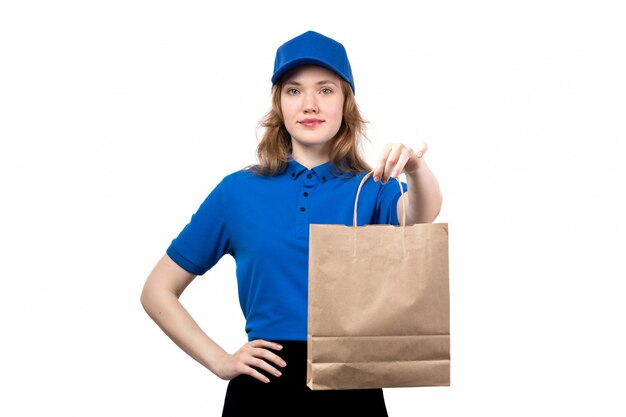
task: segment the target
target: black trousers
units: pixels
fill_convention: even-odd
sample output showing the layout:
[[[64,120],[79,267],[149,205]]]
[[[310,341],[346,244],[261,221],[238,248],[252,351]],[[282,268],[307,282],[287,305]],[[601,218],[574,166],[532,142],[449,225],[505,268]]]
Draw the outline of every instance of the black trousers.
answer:
[[[269,363],[283,373],[280,377],[276,377],[262,370],[256,369],[271,380],[267,384],[247,375],[239,375],[228,383],[222,417],[263,416],[281,417],[286,416],[322,416],[326,417],[341,416],[357,416],[388,417],[382,389],[334,390],[312,391],[306,384],[306,369],[307,347],[305,341],[275,341],[284,347],[279,351],[271,350],[286,361],[287,366],[283,368]]]

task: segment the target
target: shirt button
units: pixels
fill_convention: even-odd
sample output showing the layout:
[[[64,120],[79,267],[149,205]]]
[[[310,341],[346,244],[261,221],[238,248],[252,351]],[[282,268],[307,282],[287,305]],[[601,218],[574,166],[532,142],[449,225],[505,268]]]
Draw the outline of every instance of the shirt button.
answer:
[[[300,211],[303,212],[305,211],[305,208],[304,207],[300,207]]]
[[[296,175],[293,173],[291,173],[291,176],[293,177]]]
[[[309,194],[308,192],[304,192],[303,194],[306,198]]]
[[[307,178],[310,179],[312,178],[312,174],[307,174]]]
[[[322,176],[322,180],[323,182],[326,181],[326,177],[324,176]]]

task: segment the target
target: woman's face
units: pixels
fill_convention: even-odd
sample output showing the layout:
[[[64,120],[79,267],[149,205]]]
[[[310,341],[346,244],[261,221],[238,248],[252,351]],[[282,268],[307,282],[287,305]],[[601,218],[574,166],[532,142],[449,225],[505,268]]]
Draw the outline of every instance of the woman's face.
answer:
[[[296,146],[322,150],[328,141],[336,135],[342,123],[344,98],[340,78],[334,72],[319,66],[307,65],[296,68],[284,76],[281,91],[281,108],[286,128],[292,138],[292,144]]]

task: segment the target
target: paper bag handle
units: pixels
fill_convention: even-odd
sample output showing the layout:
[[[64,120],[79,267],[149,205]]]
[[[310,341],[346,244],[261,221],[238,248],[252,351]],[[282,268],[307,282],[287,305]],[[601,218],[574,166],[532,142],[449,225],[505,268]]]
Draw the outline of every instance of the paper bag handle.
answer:
[[[365,182],[374,172],[373,170],[366,175],[364,177],[361,181],[357,190],[354,207],[353,227],[357,227],[357,207],[360,191],[362,187]],[[395,178],[399,184],[401,193],[402,207],[401,226],[404,227],[406,223],[405,220],[405,202],[403,196],[404,191],[402,185],[401,181],[397,178]]]

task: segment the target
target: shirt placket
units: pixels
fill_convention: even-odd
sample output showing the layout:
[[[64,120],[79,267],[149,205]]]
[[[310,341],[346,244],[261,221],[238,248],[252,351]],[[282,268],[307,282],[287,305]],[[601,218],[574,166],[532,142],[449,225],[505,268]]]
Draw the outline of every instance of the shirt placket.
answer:
[[[320,181],[318,175],[312,170],[306,170],[301,177],[302,179],[298,199],[296,220],[296,236],[299,238],[308,239],[309,235],[310,214],[311,200],[314,193]]]

